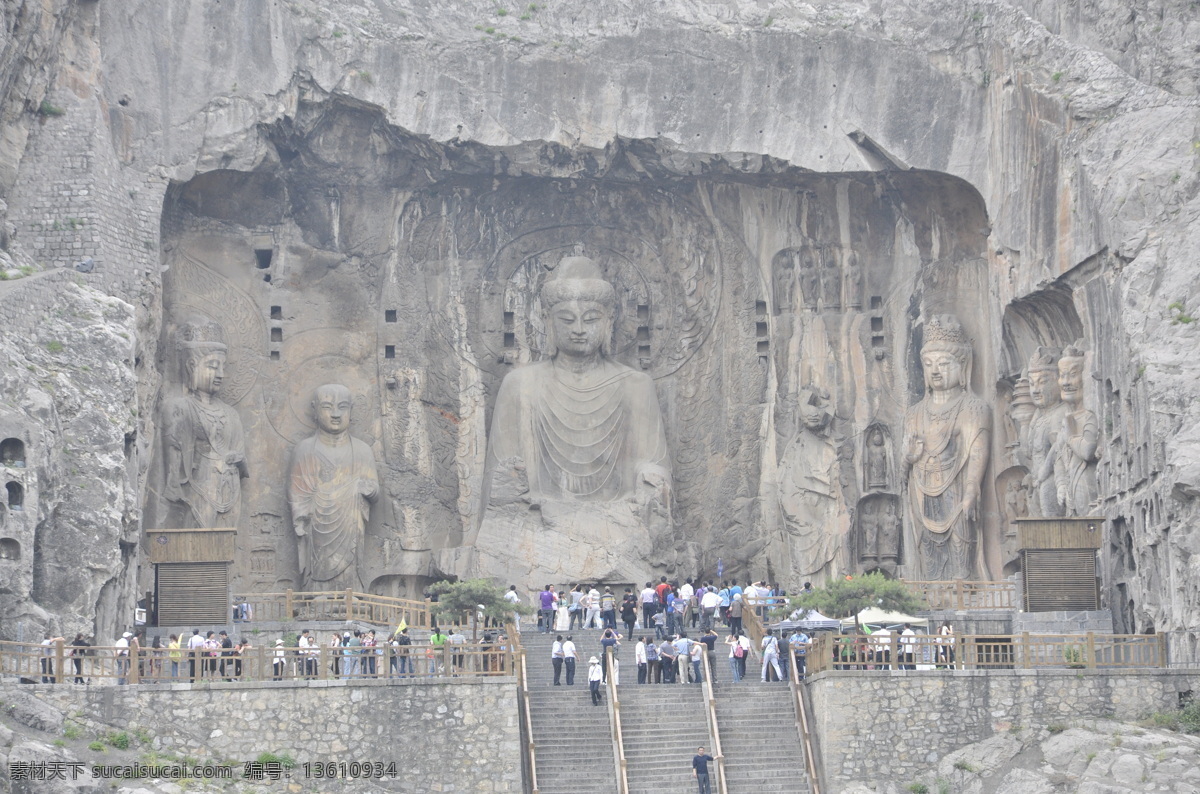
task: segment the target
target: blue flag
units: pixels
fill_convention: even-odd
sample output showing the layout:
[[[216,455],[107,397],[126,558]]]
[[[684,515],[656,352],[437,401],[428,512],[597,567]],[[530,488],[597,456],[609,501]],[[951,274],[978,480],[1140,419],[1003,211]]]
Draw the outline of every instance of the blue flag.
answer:
[[[721,558],[718,558],[717,567],[717,578],[719,579],[723,577],[724,566]]]

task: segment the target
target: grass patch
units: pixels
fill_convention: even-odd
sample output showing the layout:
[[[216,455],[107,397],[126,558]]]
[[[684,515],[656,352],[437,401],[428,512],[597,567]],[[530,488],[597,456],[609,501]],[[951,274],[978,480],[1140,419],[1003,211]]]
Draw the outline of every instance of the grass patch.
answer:
[[[1053,724],[1047,727],[1047,731],[1053,735],[1060,734],[1066,730],[1066,726],[1061,724]]]
[[[287,753],[278,754],[269,752],[263,752],[255,759],[259,764],[277,763],[288,769],[295,767],[295,760]]]
[[[47,351],[53,354],[61,353],[65,349],[63,343],[57,340],[51,340],[46,345]]]
[[[105,738],[106,743],[117,749],[124,750],[130,749],[131,741],[129,734],[124,731],[120,732],[108,734]]]
[[[906,790],[912,794],[929,794],[929,789],[926,784],[917,782],[908,785]]]
[[[37,114],[43,117],[57,117],[65,115],[66,111],[61,107],[53,105],[48,99],[43,99],[37,110]]]
[[[98,740],[90,742],[87,749],[97,752],[104,752],[106,748],[104,743]]]
[[[1192,703],[1179,710],[1167,712],[1157,712],[1151,715],[1149,722],[1152,726],[1182,733],[1195,734],[1200,734],[1200,703]]]
[[[79,726],[70,722],[69,724],[65,725],[63,731],[63,736],[69,740],[76,740],[80,738],[82,734]]]
[[[961,759],[956,761],[953,764],[954,769],[964,771],[970,773],[975,773],[977,770],[967,761]]]

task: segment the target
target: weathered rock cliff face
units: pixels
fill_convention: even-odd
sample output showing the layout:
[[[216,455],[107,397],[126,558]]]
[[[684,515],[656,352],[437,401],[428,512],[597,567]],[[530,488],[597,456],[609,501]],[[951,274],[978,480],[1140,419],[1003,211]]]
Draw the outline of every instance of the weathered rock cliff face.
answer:
[[[799,4],[555,2],[499,11],[493,3],[353,2],[5,4],[6,28],[36,11],[43,27],[32,38],[11,38],[31,72],[54,75],[46,106],[28,79],[4,104],[11,179],[0,179],[11,231],[2,246],[15,261],[88,270],[77,277],[134,305],[137,430],[126,445],[146,528],[161,525],[164,503],[158,402],[181,387],[170,338],[188,312],[218,319],[230,340],[223,397],[246,427],[248,459],[235,585],[271,589],[298,583],[284,478],[290,447],[312,431],[307,402],[316,384],[342,381],[357,395],[353,434],[369,443],[380,464],[381,494],[367,531],[369,578],[380,591],[406,593],[455,568],[479,516],[488,419],[501,376],[543,352],[540,281],[563,253],[596,256],[618,292],[614,355],[654,378],[672,457],[671,519],[653,540],[655,567],[683,574],[715,570],[782,580],[874,566],[921,574],[906,497],[904,416],[925,392],[919,351],[930,315],[956,313],[975,348],[965,385],[994,410],[980,500],[978,576],[1003,576],[1015,567],[1008,521],[1023,510],[1025,461],[1009,411],[1033,351],[1083,340],[1088,352],[1084,397],[1101,435],[1096,511],[1106,516],[1105,594],[1123,630],[1177,630],[1193,625],[1200,598],[1193,525],[1200,510],[1200,370],[1195,359],[1200,280],[1191,259],[1200,247],[1194,12],[1187,3],[916,2]],[[20,435],[32,451],[46,429],[32,417]],[[35,327],[18,322],[3,329],[8,346]],[[1118,4],[1134,25],[1109,25]],[[19,72],[8,47],[2,76]]]

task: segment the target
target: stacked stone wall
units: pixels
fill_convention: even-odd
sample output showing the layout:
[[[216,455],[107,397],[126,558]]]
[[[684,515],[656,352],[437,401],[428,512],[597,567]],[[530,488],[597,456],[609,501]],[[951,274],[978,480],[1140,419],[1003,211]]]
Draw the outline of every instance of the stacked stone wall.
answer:
[[[820,759],[831,791],[837,791],[851,782],[885,782],[914,778],[937,766],[939,760],[959,748],[1011,730],[1068,727],[1074,720],[1105,718],[1135,722],[1155,712],[1177,710],[1200,683],[1200,673],[1193,671],[1143,670],[1115,674],[1104,671],[1071,670],[993,671],[858,673],[844,671],[813,676],[808,686]]]
[[[100,687],[0,684],[0,697],[30,694],[99,734],[117,728],[133,735],[148,735],[155,751],[165,756],[194,757],[201,763],[231,763],[238,778],[246,763],[265,753],[290,756],[296,763],[291,773],[293,784],[341,791],[336,781],[305,779],[304,763],[394,762],[398,777],[346,781],[347,790],[514,792],[522,791],[521,747],[515,681],[507,677],[484,682],[452,681],[347,684],[343,682],[267,683],[254,687],[238,684]]]

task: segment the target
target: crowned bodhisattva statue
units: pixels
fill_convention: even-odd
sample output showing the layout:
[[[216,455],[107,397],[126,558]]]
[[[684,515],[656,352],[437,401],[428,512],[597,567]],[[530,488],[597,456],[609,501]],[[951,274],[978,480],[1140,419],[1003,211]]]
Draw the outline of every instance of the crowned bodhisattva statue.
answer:
[[[650,377],[611,358],[616,293],[595,262],[585,257],[573,256],[562,259],[540,290],[550,357],[511,371],[503,380],[496,398],[486,457],[481,524],[474,542],[476,573],[532,584],[547,581],[589,580],[644,581],[647,574],[652,541],[670,529],[671,470],[655,386]]]
[[[165,402],[163,416],[164,455],[166,467],[163,494],[169,506],[164,526],[171,528],[206,528],[237,527],[240,521],[241,505],[241,479],[247,476],[243,427],[237,412],[218,397],[224,376],[227,349],[221,325],[206,317],[194,316],[179,325],[175,337],[181,375],[188,393]]]
[[[927,580],[977,579],[988,575],[980,553],[979,522],[981,487],[988,464],[992,419],[990,406],[969,391],[972,358],[971,343],[956,318],[948,315],[935,316],[925,325],[921,359],[927,391],[923,400],[908,410],[905,421],[904,462],[907,473],[908,503],[921,577]]]

